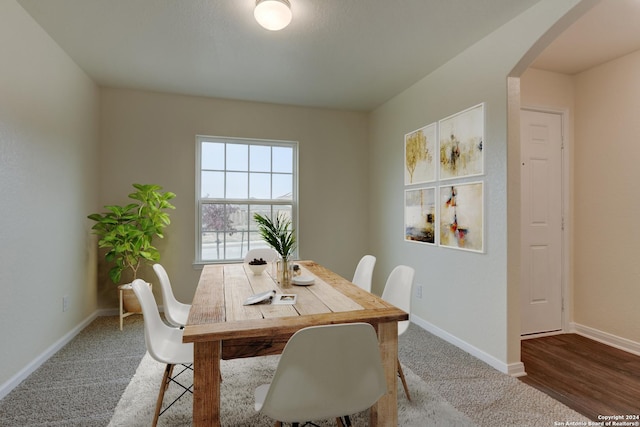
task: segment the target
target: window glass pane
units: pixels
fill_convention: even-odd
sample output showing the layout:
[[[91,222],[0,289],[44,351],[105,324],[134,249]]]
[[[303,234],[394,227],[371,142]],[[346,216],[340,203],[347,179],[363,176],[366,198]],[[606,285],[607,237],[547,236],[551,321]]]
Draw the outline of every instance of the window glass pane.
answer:
[[[226,166],[227,170],[242,171],[248,171],[248,146],[243,144],[227,144],[226,153]]]
[[[202,171],[201,176],[201,198],[224,198],[224,172],[218,172]]]
[[[227,205],[228,219],[228,232],[226,236],[226,259],[238,259],[242,258],[247,249],[249,244],[248,227],[248,205]]]
[[[225,241],[225,231],[228,227],[227,208],[225,204],[203,204],[201,211],[202,240],[201,247],[202,256],[203,260],[220,260],[225,259],[224,253]]]
[[[271,205],[251,205],[250,208],[250,231],[254,231],[258,230],[258,226],[253,218],[255,213],[258,213],[263,216],[270,217],[271,215]]]
[[[256,199],[271,199],[271,174],[267,173],[250,173],[249,198]]]
[[[207,169],[224,170],[224,143],[204,142],[202,143],[201,158],[201,169]]]
[[[226,198],[237,199],[246,199],[248,195],[248,173],[232,172],[228,172],[226,175]]]
[[[293,149],[290,147],[273,147],[273,172],[293,173]]]
[[[293,190],[292,175],[284,174],[274,174],[272,178],[272,182],[273,186],[272,191],[272,198],[275,199],[288,200],[292,200]]]
[[[203,232],[201,242],[201,256],[203,261],[211,261],[224,260],[224,241],[220,239],[225,236],[217,232]]]
[[[274,217],[281,216],[287,219],[291,220],[292,218],[292,207],[289,205],[283,205],[281,206],[274,206],[274,214],[273,212]]]
[[[258,232],[250,232],[249,237],[249,249],[265,248],[269,248],[270,247],[262,238]],[[244,255],[243,253],[243,258],[246,253],[246,251]]]
[[[271,172],[271,146],[253,145],[250,148],[250,171],[259,172]]]
[[[201,215],[201,221],[202,231],[226,231],[228,222],[226,208],[225,204],[202,204]]]

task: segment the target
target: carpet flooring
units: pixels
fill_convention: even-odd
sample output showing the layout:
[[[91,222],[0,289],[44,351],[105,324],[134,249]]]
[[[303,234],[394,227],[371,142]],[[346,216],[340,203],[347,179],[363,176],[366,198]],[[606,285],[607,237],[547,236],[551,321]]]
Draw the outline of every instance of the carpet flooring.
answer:
[[[111,421],[119,401],[132,379],[146,351],[144,341],[142,316],[135,316],[125,319],[125,331],[118,331],[118,316],[98,318],[8,395],[0,401],[0,427],[43,426],[107,426]],[[587,423],[588,419],[522,382],[499,372],[465,352],[412,324],[407,332],[399,339],[399,358],[404,365],[454,408],[478,426],[554,426],[560,423]],[[423,427],[430,424],[408,424],[408,427]]]
[[[221,387],[221,424],[226,427],[272,427],[275,421],[254,410],[254,391],[258,386],[269,382],[276,368],[279,356],[270,356],[224,361],[220,362],[223,380]],[[398,426],[440,426],[463,427],[475,425],[468,417],[454,408],[428,385],[407,368],[404,372],[412,394],[412,402],[407,401],[399,384]],[[164,366],[154,361],[150,356],[146,355],[117,407],[109,427],[145,427],[151,425],[159,383],[158,379],[162,377]],[[190,426],[193,400],[191,394],[186,394],[166,411],[159,419],[158,427]],[[368,421],[368,410],[357,414],[350,414],[353,426],[366,426]],[[170,385],[166,395],[165,406],[170,404],[183,390],[178,386]],[[334,427],[336,422],[332,419],[311,421],[315,424],[322,427]],[[179,376],[182,384],[192,384],[192,371],[187,371]]]
[[[119,399],[131,380],[146,351],[142,316],[131,316],[126,319],[123,332],[119,330],[118,316],[98,317],[64,347],[55,354],[38,369],[0,401],[0,427],[53,426],[89,427],[105,426],[109,423]]]

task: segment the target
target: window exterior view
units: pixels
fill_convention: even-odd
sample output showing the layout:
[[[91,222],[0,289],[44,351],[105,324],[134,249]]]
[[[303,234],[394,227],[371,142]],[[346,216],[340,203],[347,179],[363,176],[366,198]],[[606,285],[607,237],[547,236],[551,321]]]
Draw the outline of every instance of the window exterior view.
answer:
[[[230,138],[197,136],[198,168],[197,175],[197,211],[196,262],[201,263],[224,261],[235,261],[243,259],[248,250],[267,246],[258,233],[257,225],[253,219],[255,213],[273,217],[284,214],[295,224],[297,207],[297,143],[285,141],[249,140]]]

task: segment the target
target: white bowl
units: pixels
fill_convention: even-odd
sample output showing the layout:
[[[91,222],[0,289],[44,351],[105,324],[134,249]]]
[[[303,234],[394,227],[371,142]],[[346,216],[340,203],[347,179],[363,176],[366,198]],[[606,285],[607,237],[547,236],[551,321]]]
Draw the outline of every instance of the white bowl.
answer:
[[[252,264],[248,264],[249,268],[250,268],[254,275],[261,275],[265,269],[266,269],[268,264],[260,264],[256,265]]]

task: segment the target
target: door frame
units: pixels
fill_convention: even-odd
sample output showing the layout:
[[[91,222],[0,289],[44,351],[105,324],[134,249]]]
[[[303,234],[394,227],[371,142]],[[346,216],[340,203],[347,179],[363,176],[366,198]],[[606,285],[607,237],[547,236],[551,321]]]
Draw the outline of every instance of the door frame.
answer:
[[[573,294],[571,285],[573,281],[572,256],[572,219],[571,198],[573,185],[571,169],[572,163],[573,136],[570,132],[569,120],[571,119],[568,109],[559,109],[548,107],[521,105],[519,113],[524,110],[543,113],[560,115],[561,121],[562,148],[561,153],[561,208],[562,212],[561,261],[561,296],[562,300],[561,327],[560,331],[546,332],[524,335],[520,335],[521,339],[528,339],[570,332],[571,319],[573,318]]]

